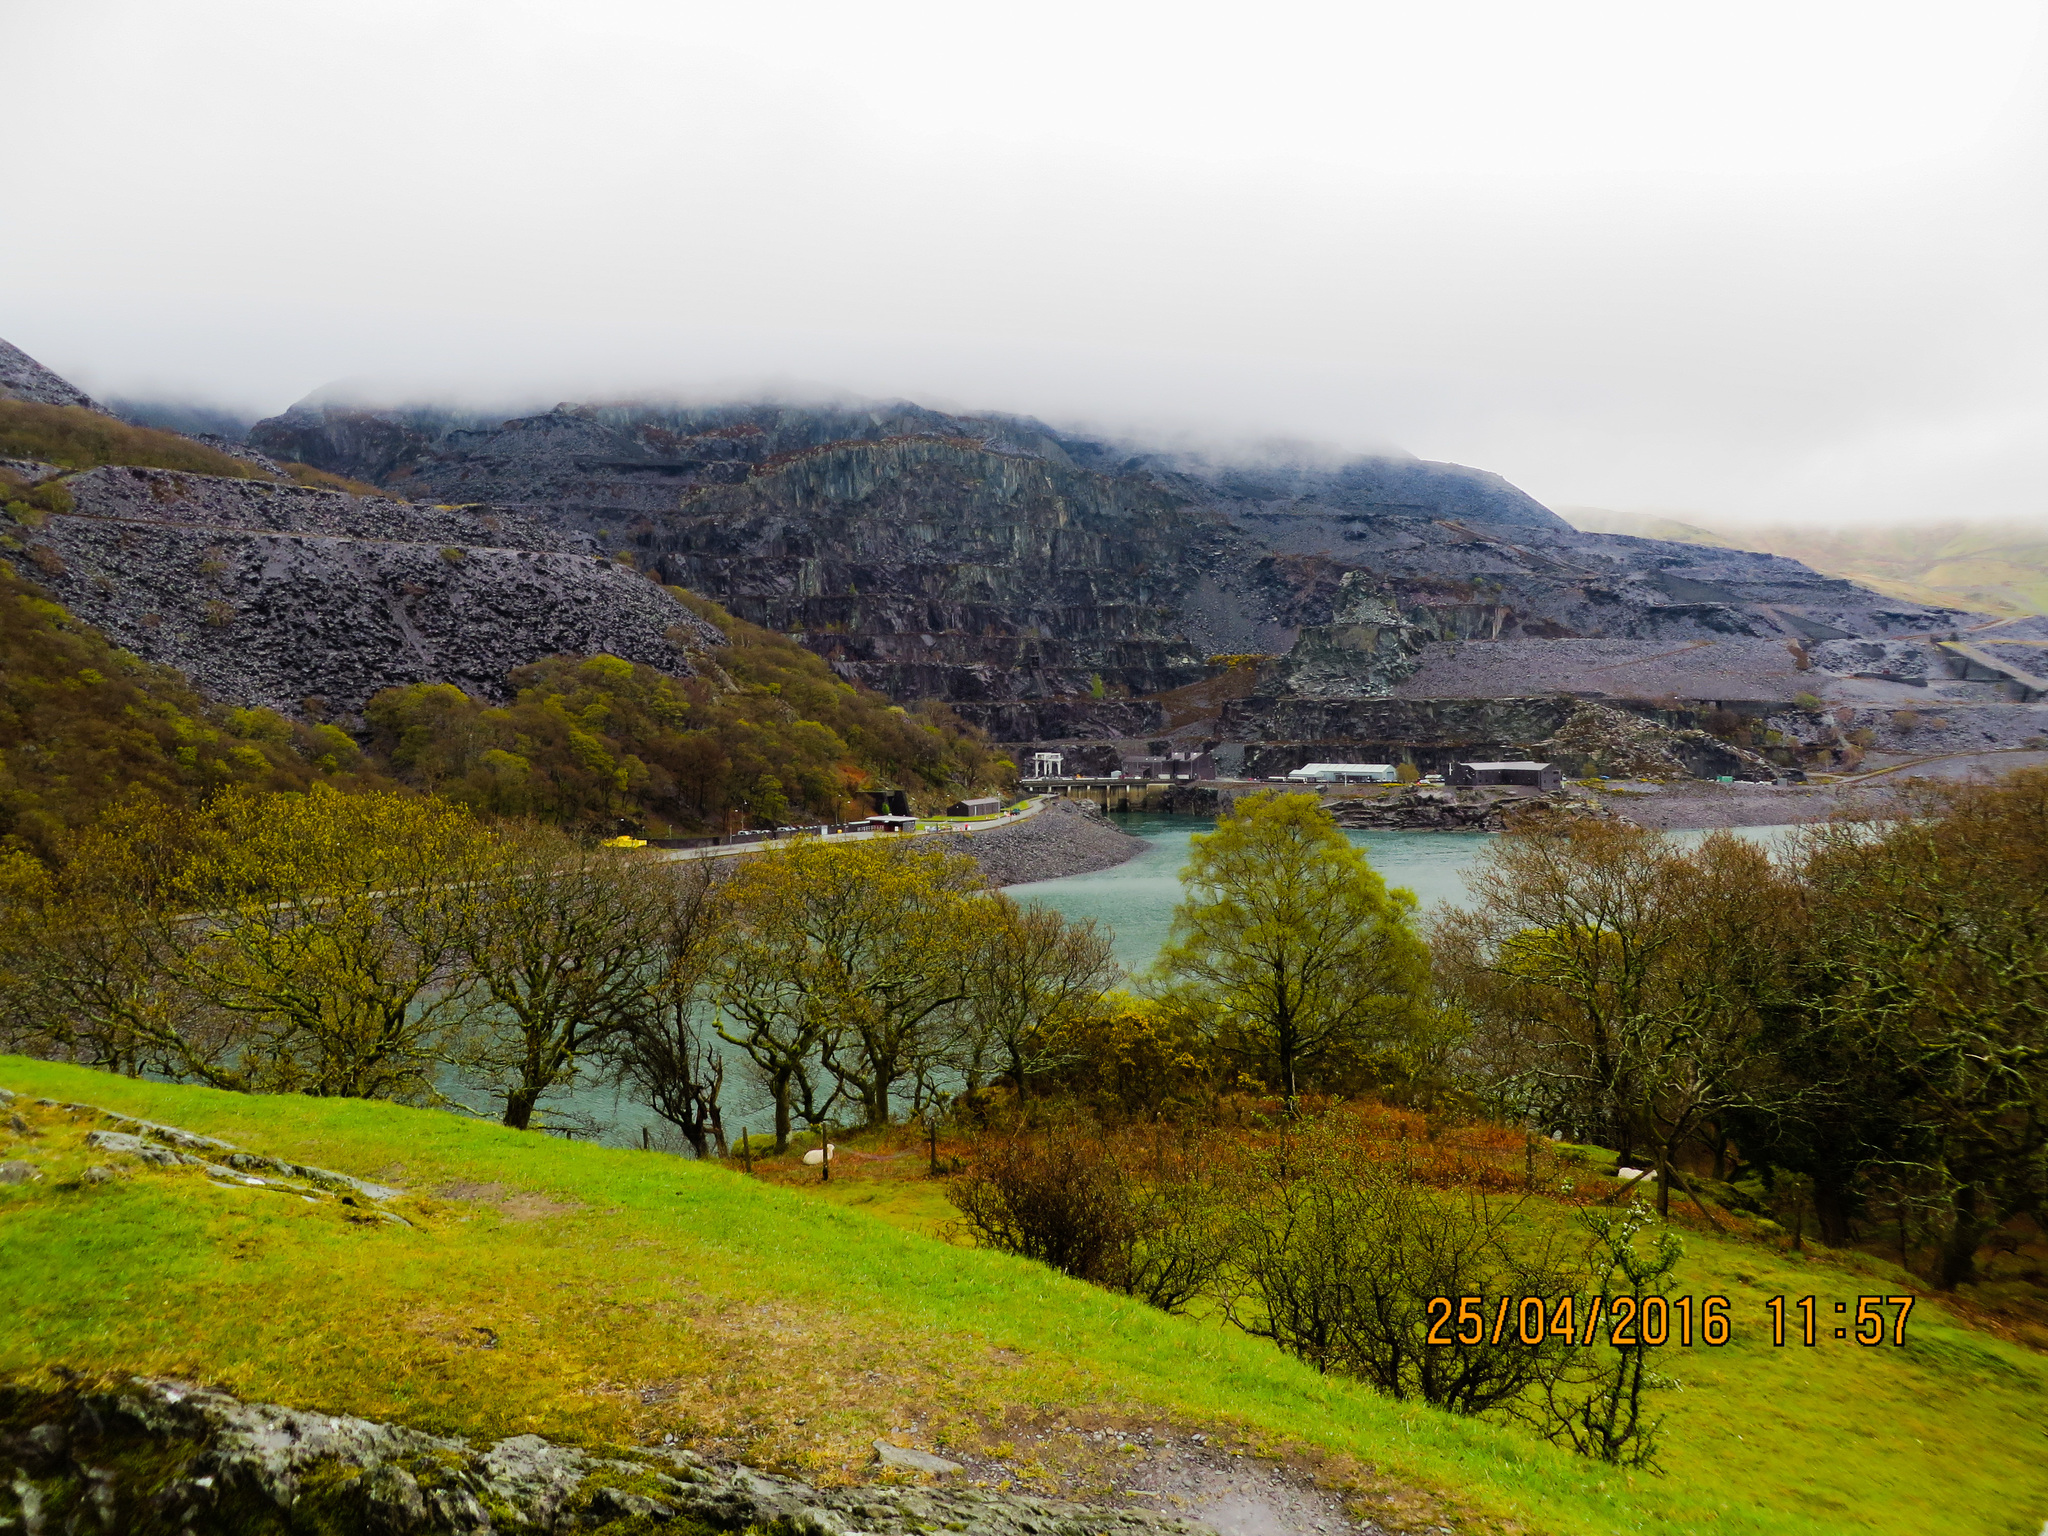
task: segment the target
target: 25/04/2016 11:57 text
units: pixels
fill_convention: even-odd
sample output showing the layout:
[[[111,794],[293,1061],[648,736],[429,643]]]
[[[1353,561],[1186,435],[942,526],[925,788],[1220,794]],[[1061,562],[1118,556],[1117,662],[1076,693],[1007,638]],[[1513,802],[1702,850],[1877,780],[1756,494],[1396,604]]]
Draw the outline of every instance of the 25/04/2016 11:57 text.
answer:
[[[1492,1304],[1480,1296],[1435,1296],[1427,1302],[1427,1345],[1517,1344],[1531,1348],[1556,1339],[1586,1348],[1599,1341],[1616,1348],[1722,1346],[1731,1338],[1730,1299],[1725,1295],[1634,1296],[1588,1298],[1502,1297]],[[1905,1323],[1915,1301],[1911,1296],[1858,1296],[1852,1324],[1847,1301],[1833,1303],[1834,1311],[1844,1316],[1843,1325],[1832,1330],[1833,1337],[1868,1347],[1904,1344]],[[1818,1298],[1811,1295],[1792,1299],[1801,1343],[1814,1346],[1822,1331],[1817,1319]],[[1777,1348],[1787,1344],[1787,1297],[1770,1297],[1764,1302]],[[1898,1308],[1895,1319],[1885,1316],[1886,1307]]]

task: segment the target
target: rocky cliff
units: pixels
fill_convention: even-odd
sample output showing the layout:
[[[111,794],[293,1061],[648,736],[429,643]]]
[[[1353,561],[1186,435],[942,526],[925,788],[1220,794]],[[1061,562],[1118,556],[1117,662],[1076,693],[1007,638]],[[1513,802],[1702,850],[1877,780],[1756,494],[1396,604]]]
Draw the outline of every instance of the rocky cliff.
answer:
[[[1428,684],[1429,643],[1528,642],[1487,685],[1494,696],[1533,692],[1512,674],[1542,641],[1590,638],[1634,643],[1637,657],[1728,639],[1781,644],[1932,633],[1962,616],[1887,599],[1773,556],[1579,532],[1497,476],[1459,466],[1383,457],[1328,463],[1278,451],[1241,463],[1147,450],[1007,416],[952,416],[914,406],[570,406],[496,422],[446,412],[350,409],[307,403],[253,429],[259,447],[399,490],[528,506],[763,624],[797,635],[844,671],[899,698],[942,697],[1008,741],[1127,735],[1160,729],[1163,717],[1140,702],[1202,680],[1209,655],[1294,654],[1281,689],[1305,697],[1375,696]],[[1338,610],[1347,590],[1387,610],[1370,639]]]

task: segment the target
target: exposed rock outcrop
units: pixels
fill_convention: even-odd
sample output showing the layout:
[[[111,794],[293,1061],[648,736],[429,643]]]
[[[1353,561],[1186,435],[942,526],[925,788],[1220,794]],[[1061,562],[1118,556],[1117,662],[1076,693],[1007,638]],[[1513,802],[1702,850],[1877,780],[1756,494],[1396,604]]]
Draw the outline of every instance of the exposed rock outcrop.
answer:
[[[37,1099],[33,1105],[59,1115],[72,1127],[85,1126],[84,1146],[105,1160],[85,1170],[86,1181],[97,1183],[139,1167],[197,1169],[216,1183],[244,1187],[258,1186],[312,1200],[336,1198],[364,1212],[363,1218],[408,1224],[382,1204],[398,1198],[404,1191],[335,1171],[250,1152],[223,1140],[90,1105]],[[0,1108],[26,1102],[13,1092],[0,1087]],[[27,1134],[31,1128],[16,1115],[11,1128],[18,1134]]]
[[[1353,571],[1344,574],[1330,624],[1303,628],[1290,654],[1275,667],[1280,685],[1293,694],[1308,697],[1383,697],[1414,672],[1420,660],[1422,630],[1405,618],[1391,595],[1376,590],[1368,573]]]
[[[936,1529],[981,1536],[1203,1536],[1203,1526],[1138,1510],[1080,1505],[1019,1494],[903,1484],[824,1489],[663,1447],[588,1451],[524,1434],[483,1446],[368,1420],[256,1403],[174,1381],[136,1379],[114,1392],[52,1392],[0,1389],[0,1450],[2,1527],[29,1533],[99,1530],[138,1536],[240,1536],[252,1531],[362,1531],[427,1536],[481,1536],[495,1532],[779,1532],[800,1536],[916,1536]]]
[[[1779,776],[1773,764],[1756,752],[1717,739],[1700,727],[1647,717],[1608,705],[1580,702],[1550,736],[1531,745],[1532,756],[1559,764],[1567,775],[1625,778],[1729,777],[1766,783]]]
[[[843,672],[899,698],[941,697],[957,705],[998,705],[1038,698],[1088,698],[1096,678],[1111,678],[1133,693],[1155,693],[1200,677],[1205,669],[1174,621],[1203,541],[1222,532],[1220,521],[1189,517],[1180,498],[1137,479],[1104,477],[1033,458],[992,453],[969,439],[903,438],[814,449],[735,485],[694,489],[675,512],[634,535],[668,580],[723,600],[740,617],[795,633]]]
[[[1546,794],[1502,788],[1445,788],[1415,785],[1381,795],[1334,800],[1324,804],[1339,826],[1351,829],[1498,832],[1514,827],[1524,829],[1583,820],[1613,819],[1611,811],[1584,797],[1565,790]]]

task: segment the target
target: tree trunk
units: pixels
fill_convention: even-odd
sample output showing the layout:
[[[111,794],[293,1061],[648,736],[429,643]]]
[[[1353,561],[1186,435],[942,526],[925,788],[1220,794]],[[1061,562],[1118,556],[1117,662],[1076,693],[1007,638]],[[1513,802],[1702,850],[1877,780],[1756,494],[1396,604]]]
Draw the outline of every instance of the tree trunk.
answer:
[[[1658,1186],[1657,1203],[1659,1218],[1668,1220],[1669,1215],[1671,1172],[1670,1162],[1666,1154],[1660,1151],[1656,1164],[1656,1181]]]
[[[870,1077],[862,1092],[863,1108],[867,1123],[871,1127],[885,1126],[890,1123],[890,1092],[894,1083],[900,1076],[896,1069],[896,1058],[871,1055],[869,1059]]]
[[[1952,1215],[1950,1230],[1941,1250],[1938,1289],[1951,1292],[1960,1284],[1976,1279],[1975,1252],[1986,1229],[1978,1214],[1978,1191],[1972,1183],[1962,1183],[1955,1190],[1951,1203]]]
[[[502,1123],[508,1127],[522,1130],[527,1129],[539,1095],[539,1089],[521,1087],[508,1095]]]
[[[790,1103],[790,1079],[787,1073],[775,1077],[770,1084],[774,1111],[774,1149],[779,1154],[788,1151],[791,1126]]]
[[[1829,1247],[1845,1247],[1849,1241],[1848,1192],[1845,1181],[1818,1173],[1813,1180],[1813,1204],[1821,1241]]]

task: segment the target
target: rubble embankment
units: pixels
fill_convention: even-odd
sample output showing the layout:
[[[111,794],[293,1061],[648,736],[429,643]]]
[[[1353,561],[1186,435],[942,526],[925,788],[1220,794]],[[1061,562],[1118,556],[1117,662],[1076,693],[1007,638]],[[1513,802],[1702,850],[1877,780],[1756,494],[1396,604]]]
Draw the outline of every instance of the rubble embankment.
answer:
[[[951,851],[963,853],[977,861],[989,886],[1002,887],[1095,872],[1122,864],[1144,849],[1144,840],[1114,827],[1100,808],[1077,800],[1055,800],[1028,818],[982,831],[934,834]]]

